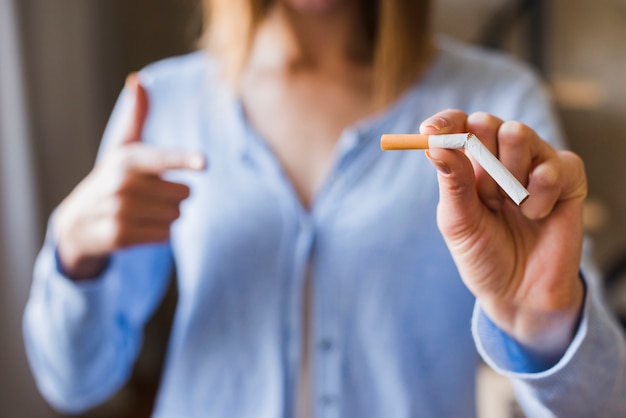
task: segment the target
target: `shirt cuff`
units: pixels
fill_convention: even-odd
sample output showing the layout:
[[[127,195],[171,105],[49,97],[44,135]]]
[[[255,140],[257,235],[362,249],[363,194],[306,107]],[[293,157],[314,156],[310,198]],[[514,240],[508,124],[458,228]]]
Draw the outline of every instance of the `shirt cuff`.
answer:
[[[57,215],[54,211],[48,223],[44,244],[37,257],[34,268],[34,282],[31,292],[39,297],[45,306],[48,306],[49,315],[58,316],[64,319],[57,324],[61,327],[72,326],[72,322],[81,322],[93,320],[95,316],[104,314],[111,309],[110,295],[114,293],[116,282],[114,272],[112,268],[113,260],[109,260],[108,265],[99,276],[82,280],[73,280],[64,273],[57,252],[57,243],[52,230],[53,218]]]
[[[583,309],[576,334],[566,351],[556,363],[547,366],[544,360],[536,357],[498,327],[491,320],[484,312],[479,302],[475,304],[472,322],[472,331],[479,354],[488,365],[498,373],[511,377],[538,377],[556,373],[567,365],[577,353],[581,345],[588,335],[589,320],[588,303],[586,294]]]
[[[597,416],[622,416],[624,409],[623,396],[624,386],[622,374],[626,365],[626,349],[621,331],[602,301],[601,292],[598,286],[590,286],[588,282],[587,290],[580,322],[576,334],[566,351],[556,363],[547,367],[539,367],[537,362],[524,351],[522,347],[493,323],[483,311],[480,305],[476,303],[472,320],[472,331],[477,348],[484,361],[498,373],[512,379],[517,397],[528,416],[566,416],[570,417]],[[601,411],[621,411],[618,415],[610,413],[601,413]]]

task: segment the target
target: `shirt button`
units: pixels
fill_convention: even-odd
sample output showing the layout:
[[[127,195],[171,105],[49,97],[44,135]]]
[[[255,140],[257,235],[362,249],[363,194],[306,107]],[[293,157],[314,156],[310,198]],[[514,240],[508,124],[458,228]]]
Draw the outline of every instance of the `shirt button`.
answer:
[[[323,406],[328,407],[335,406],[338,402],[338,398],[339,397],[328,394],[321,396],[321,402]]]
[[[328,351],[332,349],[333,347],[333,342],[329,339],[325,338],[320,341],[319,346],[322,351]]]

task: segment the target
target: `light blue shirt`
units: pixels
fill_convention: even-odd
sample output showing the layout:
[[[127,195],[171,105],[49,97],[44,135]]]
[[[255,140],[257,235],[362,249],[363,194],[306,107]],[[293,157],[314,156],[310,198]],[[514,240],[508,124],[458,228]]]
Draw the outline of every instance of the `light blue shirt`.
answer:
[[[150,111],[143,140],[158,147],[202,151],[210,160],[206,172],[168,172],[168,177],[191,185],[192,195],[182,206],[182,216],[174,225],[170,244],[137,247],[114,254],[103,276],[78,284],[63,276],[56,262],[54,238],[50,232],[36,264],[32,293],[25,312],[24,327],[27,352],[41,392],[60,411],[82,411],[108,398],[126,382],[142,342],[142,328],[165,294],[173,264],[177,268],[179,298],[154,417],[276,418],[293,416],[301,358],[303,281],[308,273],[312,281],[311,350],[313,411],[317,417],[473,417],[476,413],[476,373],[481,355],[497,371],[513,378],[520,402],[530,417],[559,417],[626,416],[626,351],[623,337],[604,309],[592,273],[586,271],[588,292],[580,328],[564,357],[544,371],[486,317],[464,285],[437,228],[435,214],[438,197],[436,171],[420,151],[382,152],[378,144],[381,133],[416,133],[421,120],[445,108],[490,112],[504,119],[522,120],[555,145],[562,141],[545,93],[532,73],[507,58],[440,39],[438,56],[427,76],[385,112],[345,129],[338,142],[332,173],[309,211],[303,208],[274,154],[249,124],[235,95],[218,77],[216,63],[202,52],[158,62],[139,73],[150,97]],[[104,147],[118,138],[132,107],[129,93],[123,92],[104,136]]]

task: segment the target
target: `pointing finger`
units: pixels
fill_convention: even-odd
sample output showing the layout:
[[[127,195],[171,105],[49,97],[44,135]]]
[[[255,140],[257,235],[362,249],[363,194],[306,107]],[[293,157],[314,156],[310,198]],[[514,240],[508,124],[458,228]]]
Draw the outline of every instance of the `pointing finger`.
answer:
[[[162,149],[140,144],[136,144],[125,148],[121,162],[126,170],[150,174],[154,174],[158,175],[170,170],[179,170],[177,169],[200,171],[206,168],[206,159],[201,153],[195,152]]]

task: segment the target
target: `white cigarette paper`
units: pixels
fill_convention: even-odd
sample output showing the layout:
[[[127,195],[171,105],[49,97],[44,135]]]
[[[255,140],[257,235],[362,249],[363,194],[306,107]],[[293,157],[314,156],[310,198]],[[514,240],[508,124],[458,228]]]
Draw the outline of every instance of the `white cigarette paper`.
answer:
[[[482,143],[476,136],[470,133],[463,133],[461,134],[425,135],[384,135],[381,139],[381,146],[383,150],[404,149],[442,148],[455,149],[465,149],[496,182],[518,206],[530,196],[527,190],[510,172]]]

